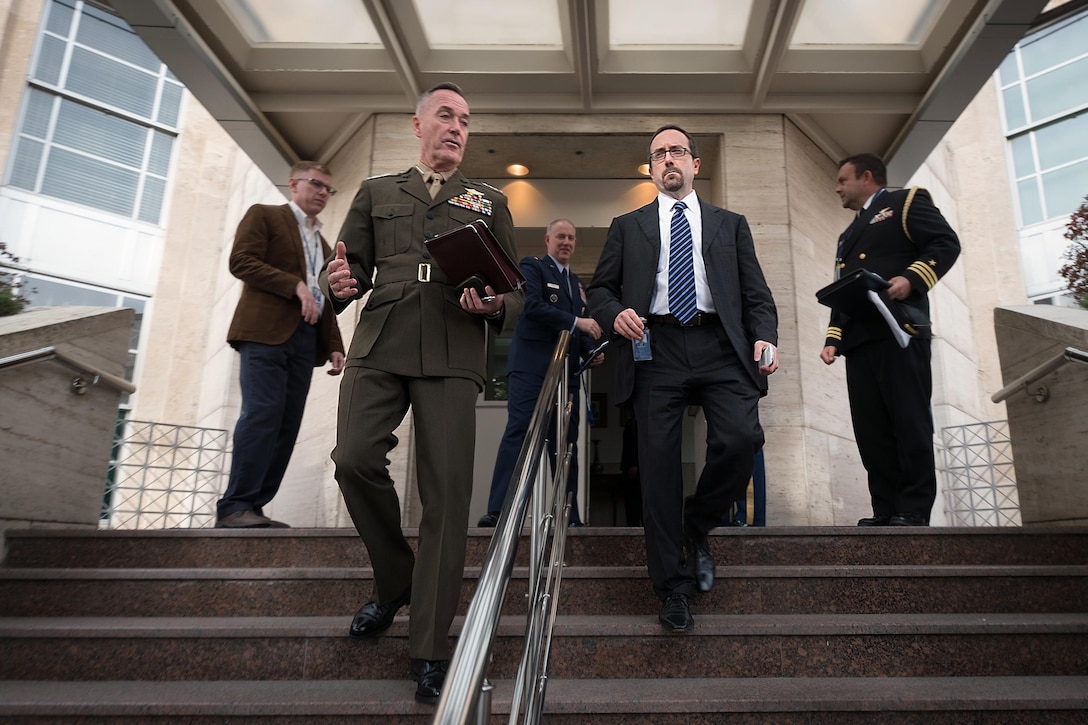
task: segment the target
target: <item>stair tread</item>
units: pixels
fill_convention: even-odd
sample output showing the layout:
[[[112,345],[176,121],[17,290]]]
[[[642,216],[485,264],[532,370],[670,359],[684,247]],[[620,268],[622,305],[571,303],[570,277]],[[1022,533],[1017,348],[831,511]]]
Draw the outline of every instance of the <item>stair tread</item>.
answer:
[[[549,680],[545,713],[626,713],[836,711],[904,711],[1045,709],[1083,709],[1088,707],[1088,676],[1055,676],[1051,677],[789,678]],[[100,681],[96,682],[0,681],[0,716],[121,715],[297,715],[427,713],[434,709],[414,703],[412,684],[406,680],[345,680],[337,681]],[[496,680],[491,712],[509,712],[512,681]]]
[[[1050,576],[1071,577],[1088,576],[1088,565],[962,565],[782,565],[734,566],[720,564],[715,568],[718,578],[776,579],[781,578],[958,578],[966,576]],[[73,580],[261,580],[368,579],[373,577],[373,569],[368,567],[263,567],[217,568],[22,568],[0,568],[0,581],[68,579]],[[607,579],[646,578],[645,566],[588,566],[570,565],[563,568],[563,579]],[[470,580],[478,579],[482,567],[465,567],[464,577]],[[512,577],[514,581],[528,578],[527,567],[515,567]]]
[[[1018,633],[1044,632],[1050,634],[1088,632],[1088,613],[996,613],[775,614],[698,614],[695,635],[832,635]],[[344,637],[349,619],[344,616],[222,617],[72,617],[0,617],[0,637],[151,637]],[[662,629],[655,616],[621,615],[568,615],[558,614],[554,630],[558,636],[615,636],[650,635],[673,636]],[[524,616],[501,616],[498,632],[502,636],[519,636],[524,626]],[[390,635],[406,635],[408,616],[396,617]],[[465,617],[457,616],[452,631],[455,636],[460,630]]]

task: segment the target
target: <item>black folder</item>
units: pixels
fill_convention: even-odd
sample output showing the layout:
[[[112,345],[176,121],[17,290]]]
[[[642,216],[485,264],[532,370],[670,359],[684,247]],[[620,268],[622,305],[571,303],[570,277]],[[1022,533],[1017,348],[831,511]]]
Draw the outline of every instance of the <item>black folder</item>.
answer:
[[[863,319],[882,318],[888,325],[899,345],[905,348],[911,337],[917,336],[931,324],[923,311],[890,298],[886,291],[890,284],[880,276],[865,269],[852,272],[818,291],[816,295],[819,302],[851,317]]]
[[[483,220],[477,220],[471,223],[436,236],[425,242],[428,250],[449,279],[457,282],[459,287],[475,287],[480,295],[484,296],[484,286],[491,286],[496,294],[504,294],[518,289],[526,282],[518,266],[509,256]]]
[[[871,318],[879,314],[868,297],[868,291],[883,291],[891,285],[880,276],[865,269],[859,269],[848,274],[816,292],[817,299],[822,304],[851,317],[860,318]]]

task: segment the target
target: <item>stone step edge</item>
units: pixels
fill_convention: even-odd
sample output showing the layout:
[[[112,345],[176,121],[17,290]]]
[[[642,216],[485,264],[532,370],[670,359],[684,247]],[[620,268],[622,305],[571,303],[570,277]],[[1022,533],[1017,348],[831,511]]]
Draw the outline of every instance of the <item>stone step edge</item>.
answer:
[[[884,712],[1047,710],[1088,711],[1088,676],[1056,676],[1046,677],[851,678],[783,678],[616,680],[549,680],[544,712],[548,714],[786,712]],[[350,681],[228,681],[212,682],[106,681],[100,682],[0,681],[0,717],[37,716],[41,717],[88,716],[104,717],[295,716],[394,714],[428,714],[434,709],[414,703],[412,684],[406,680]],[[491,714],[509,713],[512,681],[495,681]]]
[[[1037,538],[1043,536],[1055,536],[1073,538],[1088,536],[1088,526],[980,527],[887,527],[817,526],[721,527],[712,529],[709,535],[725,537],[792,538],[932,536]],[[284,529],[217,529],[213,528],[139,529],[83,529],[77,528],[9,529],[4,532],[8,539],[38,539],[89,538],[102,540],[136,538],[283,538],[359,538],[353,527],[295,527]],[[587,526],[567,531],[569,537],[643,537],[642,527]],[[491,528],[468,527],[469,536],[490,538],[495,530]],[[402,529],[407,538],[418,538],[418,528],[408,527]],[[527,528],[522,536],[528,538]]]
[[[695,636],[852,636],[903,635],[1088,634],[1088,613],[1070,613],[771,614],[699,614]],[[348,616],[276,617],[0,617],[0,638],[15,639],[48,638],[87,639],[185,639],[212,638],[235,639],[346,637]],[[562,637],[586,637],[677,636],[664,631],[653,615],[561,615],[556,618],[555,635]],[[500,618],[498,636],[522,636],[525,616],[507,615]],[[397,616],[387,636],[407,636],[407,616]],[[463,615],[454,619],[452,634],[457,635],[463,626]]]
[[[723,580],[729,578],[775,579],[790,578],[944,578],[985,577],[1088,577],[1088,565],[801,565],[731,566],[720,563],[716,568],[716,575]],[[201,568],[0,568],[0,583],[7,581],[88,580],[118,581],[163,580],[225,580],[252,581],[372,579],[374,570],[369,567],[285,567],[263,568]],[[564,566],[563,579],[606,579],[646,578],[646,566],[573,566]],[[464,578],[473,581],[479,578],[481,567],[465,567]],[[528,567],[515,567],[512,580],[525,580],[528,576]]]

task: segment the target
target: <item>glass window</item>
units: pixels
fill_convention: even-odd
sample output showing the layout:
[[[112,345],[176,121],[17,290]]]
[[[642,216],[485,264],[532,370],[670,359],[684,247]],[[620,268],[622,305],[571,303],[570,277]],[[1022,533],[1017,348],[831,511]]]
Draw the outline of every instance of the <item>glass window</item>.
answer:
[[[132,216],[138,180],[137,172],[59,148],[52,148],[43,179],[41,193],[127,216]]]
[[[1039,165],[1041,169],[1048,169],[1088,156],[1088,112],[1039,129],[1035,134],[1039,157]],[[1088,194],[1088,186],[1084,190]]]
[[[46,30],[66,38],[69,35],[74,14],[74,6],[72,2],[63,2],[59,0],[53,0],[48,9],[46,24]]]
[[[36,189],[38,176],[44,144],[38,141],[23,137],[16,139],[11,172],[9,183],[13,186],[32,191]]]
[[[86,6],[79,27],[76,39],[79,43],[98,49],[110,55],[146,69],[157,74],[161,63],[154,54],[139,37],[129,30],[122,20],[92,6]]]
[[[49,36],[44,36],[39,47],[38,54],[33,70],[33,76],[43,82],[54,86],[59,85],[65,50],[65,42]]]
[[[142,163],[147,132],[146,128],[123,119],[68,100],[62,100],[53,139],[55,143],[72,148],[85,149],[105,159],[132,167],[139,167]]]
[[[1022,86],[1018,84],[1010,88],[1006,89],[1002,92],[1002,98],[1004,102],[1004,106],[1006,122],[1006,128],[1009,130],[1017,129],[1027,124],[1027,115],[1023,100],[1022,90]]]
[[[1011,84],[1019,80],[1020,78],[1017,54],[1015,50],[1007,55],[998,70],[1000,83],[1004,86]]]
[[[1088,44],[1088,18],[1082,15],[1079,19],[1034,37],[1023,44],[1021,50],[1025,73],[1030,76],[1084,54]]]
[[[163,85],[157,119],[160,123],[177,128],[180,114],[180,107],[183,87],[177,84],[167,81]]]
[[[1083,105],[1088,99],[1088,56],[1076,62],[1061,67],[1037,77],[1028,80],[1026,84],[1032,121],[1040,121]]]
[[[78,47],[73,50],[72,62],[67,78],[66,87],[74,92],[150,119],[153,111],[158,84],[156,77],[93,52]]]
[[[152,135],[151,150],[148,165],[148,170],[152,173],[165,177],[168,173],[173,142],[173,137],[160,132],[154,132]]]
[[[138,219],[150,223],[157,223],[160,217],[165,195],[165,180],[150,175],[145,178]]]
[[[164,66],[120,18],[80,0],[52,0],[40,40],[37,59],[26,94],[8,177],[11,185],[157,225],[161,220],[166,184],[176,134],[170,132],[178,122],[183,86],[169,79]]]
[[[1085,193],[1088,188],[1088,161],[1082,161],[1042,175],[1048,218],[1066,216],[1072,213],[1084,199]]]
[[[1041,202],[1039,195],[1037,179],[1033,177],[1017,183],[1020,206],[1021,220],[1022,226],[1026,226],[1044,221]]]
[[[1036,167],[1031,142],[1031,136],[1028,134],[1011,139],[1014,164],[1014,173],[1017,178],[1021,178],[1029,175],[1035,173]]]
[[[40,139],[46,139],[48,135],[48,129],[54,105],[54,96],[34,89],[30,89],[27,98],[21,130],[23,134]]]

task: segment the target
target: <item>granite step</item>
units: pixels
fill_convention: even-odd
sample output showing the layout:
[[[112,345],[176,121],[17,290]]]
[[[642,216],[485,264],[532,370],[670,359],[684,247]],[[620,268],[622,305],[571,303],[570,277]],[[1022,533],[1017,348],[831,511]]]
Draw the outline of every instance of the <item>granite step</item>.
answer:
[[[697,599],[695,613],[750,614],[965,612],[1082,612],[1088,599],[1088,565],[1037,566],[807,566],[718,567],[715,590]],[[365,568],[125,569],[54,569],[0,568],[0,617],[130,616],[134,617],[229,616],[350,616],[370,597],[373,571]],[[644,567],[567,567],[564,571],[561,601],[563,614],[616,614],[655,615],[661,605],[653,594]],[[528,571],[516,568],[506,595],[504,613],[524,614]],[[476,586],[480,568],[466,568],[459,612],[464,613]]]
[[[927,677],[873,678],[701,678],[594,680],[549,679],[543,715],[548,725],[687,725],[700,724],[895,723],[899,725],[1008,725],[1012,723],[1080,724],[1088,721],[1088,677],[961,677],[954,680]],[[380,680],[302,681],[262,681],[178,682],[128,681],[70,682],[44,681],[0,682],[0,717],[7,725],[144,722],[210,725],[224,722],[341,725],[378,722],[388,725],[431,723],[435,708],[414,703],[410,681]],[[490,723],[504,723],[510,710],[511,680],[495,680]]]
[[[744,566],[863,565],[1071,565],[1088,563],[1088,527],[1050,528],[936,528],[776,527],[739,529],[723,528],[712,531],[710,545],[719,563]],[[224,568],[367,567],[371,565],[365,548],[353,529],[218,530],[212,529],[141,531],[8,530],[5,568]],[[645,566],[645,550],[641,528],[588,527],[569,531],[566,559],[569,566]],[[469,566],[481,566],[493,529],[471,529],[466,560]],[[526,538],[519,548],[520,564],[525,566]],[[415,546],[416,530],[407,529],[408,538]]]
[[[698,615],[695,633],[688,635],[669,634],[650,616],[559,616],[555,624],[549,676],[564,679],[800,677],[1088,676],[1088,613],[1068,614]],[[405,679],[408,658],[407,618],[401,615],[383,637],[363,641],[347,637],[347,617],[101,618],[0,618],[0,637],[6,653],[0,661],[0,680],[276,680]],[[503,617],[492,650],[491,678],[513,678],[521,655],[524,617]],[[458,617],[452,635],[458,635],[463,621]]]

